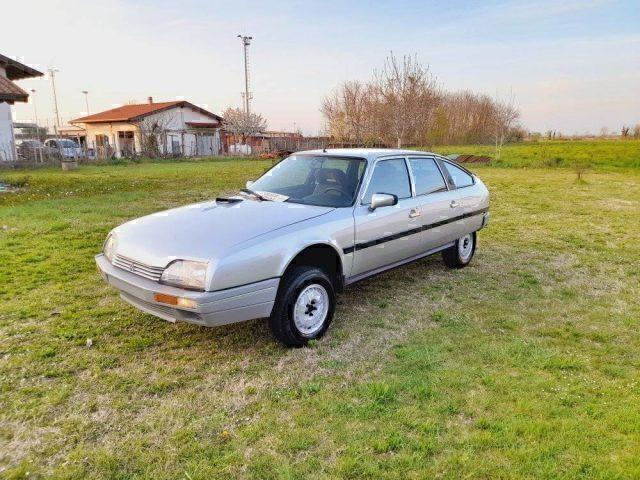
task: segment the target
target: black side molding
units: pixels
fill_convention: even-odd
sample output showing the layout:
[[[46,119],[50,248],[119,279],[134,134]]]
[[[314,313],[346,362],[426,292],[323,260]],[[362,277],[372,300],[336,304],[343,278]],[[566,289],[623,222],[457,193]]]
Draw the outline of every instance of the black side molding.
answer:
[[[344,248],[342,252],[346,255],[351,253],[378,245],[401,238],[412,235],[457,221],[485,213],[490,209],[487,208],[483,208],[441,221],[408,230],[391,235],[383,237],[366,242],[358,243],[353,246]]]

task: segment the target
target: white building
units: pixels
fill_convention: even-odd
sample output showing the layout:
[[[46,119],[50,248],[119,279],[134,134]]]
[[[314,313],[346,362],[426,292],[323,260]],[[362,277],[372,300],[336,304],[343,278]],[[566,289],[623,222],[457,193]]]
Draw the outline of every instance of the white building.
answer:
[[[222,118],[186,101],[178,101],[154,103],[150,96],[148,103],[127,105],[73,120],[70,123],[81,127],[85,130],[85,143],[87,148],[95,150],[97,156],[109,156],[114,155],[118,157],[152,153],[188,156],[198,156],[217,155],[221,152],[220,129],[222,125]]]
[[[11,106],[15,101],[23,102],[27,102],[29,94],[12,82],[14,80],[42,76],[42,73],[34,69],[12,59],[0,54],[0,161],[11,161],[16,159],[16,147],[14,138],[13,121],[11,111]]]

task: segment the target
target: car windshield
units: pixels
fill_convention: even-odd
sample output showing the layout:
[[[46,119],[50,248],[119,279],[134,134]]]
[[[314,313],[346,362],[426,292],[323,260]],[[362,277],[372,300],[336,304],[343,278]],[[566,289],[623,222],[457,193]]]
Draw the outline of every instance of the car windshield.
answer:
[[[293,203],[331,207],[346,207],[352,205],[365,168],[365,160],[356,158],[338,157],[319,155],[292,155],[279,163],[251,185],[251,190],[260,194],[273,193],[280,195],[281,200]]]
[[[70,140],[61,140],[61,143],[63,147],[68,148],[77,148],[77,144],[74,141]]]

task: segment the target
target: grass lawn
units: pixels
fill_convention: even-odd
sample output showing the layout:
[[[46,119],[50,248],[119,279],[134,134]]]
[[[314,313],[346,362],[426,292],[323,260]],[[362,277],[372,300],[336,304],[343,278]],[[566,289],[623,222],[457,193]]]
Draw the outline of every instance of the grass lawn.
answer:
[[[200,479],[221,478],[456,478],[640,478],[640,170],[592,171],[581,184],[570,169],[512,169],[474,167],[492,191],[492,224],[479,234],[479,248],[471,267],[458,271],[447,270],[436,256],[355,285],[341,295],[335,321],[325,338],[305,349],[285,349],[273,341],[263,320],[212,329],[165,322],[126,306],[98,277],[93,260],[110,228],[128,219],[232,190],[262,172],[270,162],[243,160],[88,167],[65,173],[55,170],[0,173],[0,178],[24,186],[15,193],[0,194],[0,477]]]
[[[566,140],[527,142],[505,145],[500,159],[495,160],[495,147],[488,145],[442,146],[425,149],[444,154],[466,154],[487,155],[494,158],[493,164],[497,166],[518,167],[571,167],[577,163],[589,165],[599,169],[640,168],[640,140],[629,139],[627,140],[591,140],[587,141],[579,140],[574,141]]]

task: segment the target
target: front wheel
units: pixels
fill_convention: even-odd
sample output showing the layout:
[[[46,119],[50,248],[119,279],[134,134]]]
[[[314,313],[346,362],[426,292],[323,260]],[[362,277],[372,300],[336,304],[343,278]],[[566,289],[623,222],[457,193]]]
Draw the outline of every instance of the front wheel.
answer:
[[[476,248],[476,232],[473,232],[458,239],[453,246],[447,249],[442,252],[443,260],[446,266],[450,268],[462,268],[468,265],[471,261],[474,255]]]
[[[327,275],[321,270],[315,267],[308,266],[294,267],[283,277],[276,301],[269,319],[269,324],[272,332],[277,339],[288,346],[305,346],[309,340],[320,338],[327,330],[334,314],[336,301],[334,287]]]

